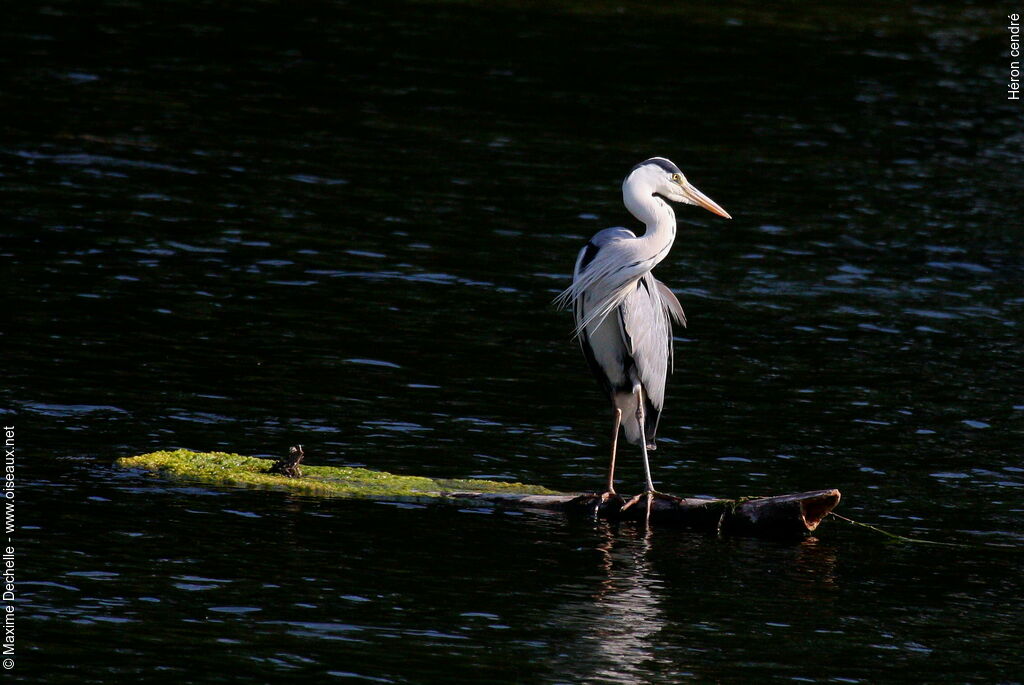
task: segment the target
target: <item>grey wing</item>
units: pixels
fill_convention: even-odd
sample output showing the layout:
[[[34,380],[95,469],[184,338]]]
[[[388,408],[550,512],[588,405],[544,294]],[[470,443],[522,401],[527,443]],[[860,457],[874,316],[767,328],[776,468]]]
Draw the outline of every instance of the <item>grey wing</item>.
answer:
[[[673,321],[685,328],[687,324],[685,313],[678,299],[669,287],[662,282],[654,279],[663,304],[667,312]]]
[[[635,289],[626,298],[620,308],[620,323],[622,327],[623,337],[639,378],[652,405],[659,413],[664,404],[665,386],[669,369],[672,346],[672,336],[669,312],[656,279],[649,273],[639,279]]]
[[[656,279],[654,279],[663,306],[671,321],[676,323],[685,328],[687,324],[685,313],[678,299],[669,287]],[[670,322],[668,334],[669,371],[674,372],[674,346],[672,342],[672,331]]]
[[[609,395],[624,382],[622,365],[623,361],[622,346],[617,337],[618,333],[609,335],[613,329],[600,325],[584,327],[583,323],[591,314],[599,298],[594,296],[589,290],[583,290],[579,295],[571,299],[580,345],[589,366],[604,392]],[[620,241],[636,237],[634,233],[624,228],[609,228],[601,231],[594,235],[579,252],[573,272],[574,284],[581,279],[603,250],[615,250],[620,248]],[[595,340],[590,339],[592,332],[598,336]]]

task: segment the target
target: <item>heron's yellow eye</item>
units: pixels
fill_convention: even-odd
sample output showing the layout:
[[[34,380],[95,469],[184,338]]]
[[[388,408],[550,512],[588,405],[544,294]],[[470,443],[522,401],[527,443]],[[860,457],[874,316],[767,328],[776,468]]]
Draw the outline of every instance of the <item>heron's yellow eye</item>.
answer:
[[[673,182],[678,183],[676,184],[681,184],[682,180],[682,176],[677,173],[673,173],[672,178]]]

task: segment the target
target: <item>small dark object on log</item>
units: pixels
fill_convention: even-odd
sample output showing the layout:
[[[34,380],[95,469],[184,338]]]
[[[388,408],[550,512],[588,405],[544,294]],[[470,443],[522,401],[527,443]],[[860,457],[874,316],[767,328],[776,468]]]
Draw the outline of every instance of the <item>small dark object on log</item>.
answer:
[[[297,478],[302,476],[300,465],[305,455],[301,444],[299,445],[290,447],[288,456],[276,462],[270,469],[270,473],[282,475],[293,478]]]

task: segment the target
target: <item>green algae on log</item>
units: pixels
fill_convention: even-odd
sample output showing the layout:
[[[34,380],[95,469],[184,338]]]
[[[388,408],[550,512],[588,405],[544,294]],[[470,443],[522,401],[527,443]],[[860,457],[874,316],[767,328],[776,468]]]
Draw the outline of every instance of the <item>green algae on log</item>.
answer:
[[[453,493],[464,491],[475,493],[498,493],[522,495],[551,495],[559,493],[542,487],[474,479],[437,479],[400,475],[360,468],[302,465],[302,477],[295,478],[270,473],[278,461],[219,452],[195,452],[186,450],[156,452],[117,460],[118,465],[127,468],[141,468],[171,477],[210,484],[285,491],[308,496],[349,498],[398,499],[448,498]]]
[[[620,520],[648,520],[653,524],[682,527],[720,535],[767,537],[799,537],[812,532],[840,500],[840,491],[833,489],[770,497],[739,499],[683,499],[670,496],[653,500],[649,515],[645,506],[633,506],[622,512],[615,499],[602,501],[594,495],[562,493],[538,486],[473,479],[436,479],[400,475],[354,467],[302,466],[301,478],[272,473],[278,461],[217,452],[203,453],[177,449],[118,459],[117,464],[126,468],[141,468],[175,478],[215,485],[277,490],[309,496],[372,499],[376,500],[434,502],[452,501],[490,506],[556,511]]]

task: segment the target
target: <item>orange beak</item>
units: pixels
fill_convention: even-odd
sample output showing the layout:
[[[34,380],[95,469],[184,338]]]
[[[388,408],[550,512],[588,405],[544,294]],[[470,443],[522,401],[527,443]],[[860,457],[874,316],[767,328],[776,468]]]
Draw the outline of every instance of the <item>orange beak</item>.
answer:
[[[686,184],[682,186],[682,191],[687,198],[697,205],[715,214],[728,219],[732,218],[723,208],[689,183],[683,182]]]

